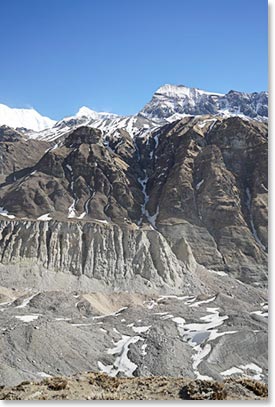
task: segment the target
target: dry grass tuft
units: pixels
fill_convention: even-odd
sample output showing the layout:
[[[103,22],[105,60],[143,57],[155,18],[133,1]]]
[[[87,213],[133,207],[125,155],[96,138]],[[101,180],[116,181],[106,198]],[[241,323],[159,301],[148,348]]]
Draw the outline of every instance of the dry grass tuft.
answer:
[[[256,396],[261,396],[259,397],[267,398],[268,396],[268,389],[267,385],[263,383],[252,379],[246,378],[240,378],[235,381],[239,383],[243,386],[246,387],[249,391],[253,392]]]
[[[65,378],[59,377],[53,377],[55,378],[51,378],[44,380],[44,384],[46,384],[48,388],[48,389],[56,391],[62,390],[66,390],[64,389],[68,388],[68,382]]]

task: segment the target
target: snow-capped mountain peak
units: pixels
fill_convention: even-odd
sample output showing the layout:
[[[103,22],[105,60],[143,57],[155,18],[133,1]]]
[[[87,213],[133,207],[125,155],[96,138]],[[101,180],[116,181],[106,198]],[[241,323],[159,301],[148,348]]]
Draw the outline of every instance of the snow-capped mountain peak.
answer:
[[[6,125],[13,128],[24,128],[36,131],[40,131],[47,128],[51,128],[57,122],[49,118],[41,115],[35,110],[31,108],[25,109],[11,108],[3,104],[0,104],[0,125]]]
[[[119,117],[119,115],[113,113],[103,112],[98,112],[91,109],[85,106],[82,106],[78,111],[76,114],[77,119],[78,118],[82,117],[86,117],[90,119],[99,119],[106,118],[104,119],[111,118]]]
[[[98,113],[95,111],[85,106],[84,106],[80,108],[76,114],[76,117],[83,117],[83,116],[91,118],[96,118],[98,117]]]

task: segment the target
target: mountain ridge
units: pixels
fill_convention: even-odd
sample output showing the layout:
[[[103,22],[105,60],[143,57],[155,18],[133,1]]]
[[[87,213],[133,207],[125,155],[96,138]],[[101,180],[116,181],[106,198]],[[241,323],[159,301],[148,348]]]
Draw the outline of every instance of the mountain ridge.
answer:
[[[268,116],[268,92],[257,92],[249,93],[230,90],[227,94],[221,94],[202,90],[195,88],[189,88],[183,85],[171,85],[167,84],[159,88],[154,94],[150,102],[138,113],[148,118],[152,118],[161,120],[166,119],[168,120],[176,114],[181,115],[199,115],[204,114],[221,115],[226,117],[231,116],[238,116],[257,119],[255,120],[266,120]]]
[[[154,127],[156,123],[163,124],[176,120],[187,115],[194,115],[213,114],[227,117],[237,115],[248,118],[253,118],[257,120],[267,120],[268,114],[268,92],[254,92],[250,93],[231,90],[225,94],[207,91],[182,85],[165,84],[157,89],[154,93],[151,99],[140,111],[133,115],[119,115],[114,113],[104,112],[98,112],[83,105],[75,115],[64,118],[58,121],[43,116],[33,109],[15,109],[4,105],[0,105],[0,125],[7,125],[14,128],[23,128],[37,132],[44,131],[48,129],[49,133],[54,132],[55,128],[59,128],[64,123],[87,124],[93,120],[97,123],[89,123],[96,127],[105,127],[104,122],[115,121],[115,128],[126,128],[129,122],[137,120],[139,117],[153,123],[148,123],[149,127]]]

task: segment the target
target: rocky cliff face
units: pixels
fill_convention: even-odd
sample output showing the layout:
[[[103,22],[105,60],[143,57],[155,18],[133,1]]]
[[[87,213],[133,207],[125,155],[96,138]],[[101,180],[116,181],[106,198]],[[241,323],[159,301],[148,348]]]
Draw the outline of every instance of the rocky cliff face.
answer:
[[[23,281],[25,277],[20,278],[20,268],[26,272],[36,269],[37,273],[33,273],[34,280],[40,272],[45,273],[49,270],[58,273],[72,274],[76,278],[84,277],[91,280],[90,288],[100,287],[104,289],[113,288],[127,289],[130,285],[132,289],[138,290],[145,286],[149,289],[166,286],[178,289],[182,288],[190,278],[185,276],[187,270],[194,271],[197,266],[188,250],[183,262],[179,261],[171,249],[166,240],[160,233],[147,229],[131,229],[113,224],[102,224],[95,222],[76,222],[12,220],[14,221],[0,221],[0,242],[1,262],[5,267],[16,268],[19,274],[13,278],[13,285],[18,286],[17,281]],[[6,271],[2,271],[2,281],[9,277],[4,277]],[[32,281],[31,285],[39,286],[38,282]],[[24,281],[23,286],[27,285],[28,281]]]
[[[203,119],[187,118],[164,127],[155,133],[151,139],[152,145],[149,149],[144,148],[143,164],[147,171],[148,201],[146,205],[149,220],[154,221],[158,230],[168,239],[177,256],[181,256],[181,241],[188,241],[194,256],[199,263],[211,268],[234,273],[245,280],[266,278],[266,267],[267,227],[267,129],[265,124],[245,121],[239,118],[217,119],[208,116]]]
[[[235,117],[229,118],[208,116],[188,117],[132,138],[125,129],[117,134],[106,134],[97,129],[83,126],[69,132],[45,152],[46,143],[38,140],[23,142],[17,134],[5,136],[0,143],[0,148],[8,154],[10,142],[14,151],[20,151],[23,144],[28,146],[28,159],[25,167],[16,154],[8,155],[9,166],[5,167],[5,179],[0,188],[0,211],[2,235],[0,245],[2,261],[7,263],[12,260],[19,264],[23,258],[38,259],[44,268],[92,277],[109,276],[112,281],[125,276],[139,275],[158,285],[164,282],[174,287],[182,285],[182,270],[188,267],[195,269],[197,263],[214,270],[229,273],[247,282],[262,284],[267,278],[267,124]],[[7,221],[7,217],[15,219]]]

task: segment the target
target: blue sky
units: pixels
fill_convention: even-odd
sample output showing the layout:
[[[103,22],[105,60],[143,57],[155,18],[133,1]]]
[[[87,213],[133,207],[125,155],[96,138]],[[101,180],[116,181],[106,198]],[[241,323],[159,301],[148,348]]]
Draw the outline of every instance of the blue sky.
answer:
[[[83,104],[97,110],[106,110],[121,114],[132,114],[141,109],[158,87],[166,83],[180,84],[223,93],[231,89],[249,92],[267,90],[267,0],[86,0],[2,0],[0,4],[1,23],[0,28],[0,102],[13,107],[34,107],[43,114],[57,119],[74,114]]]

